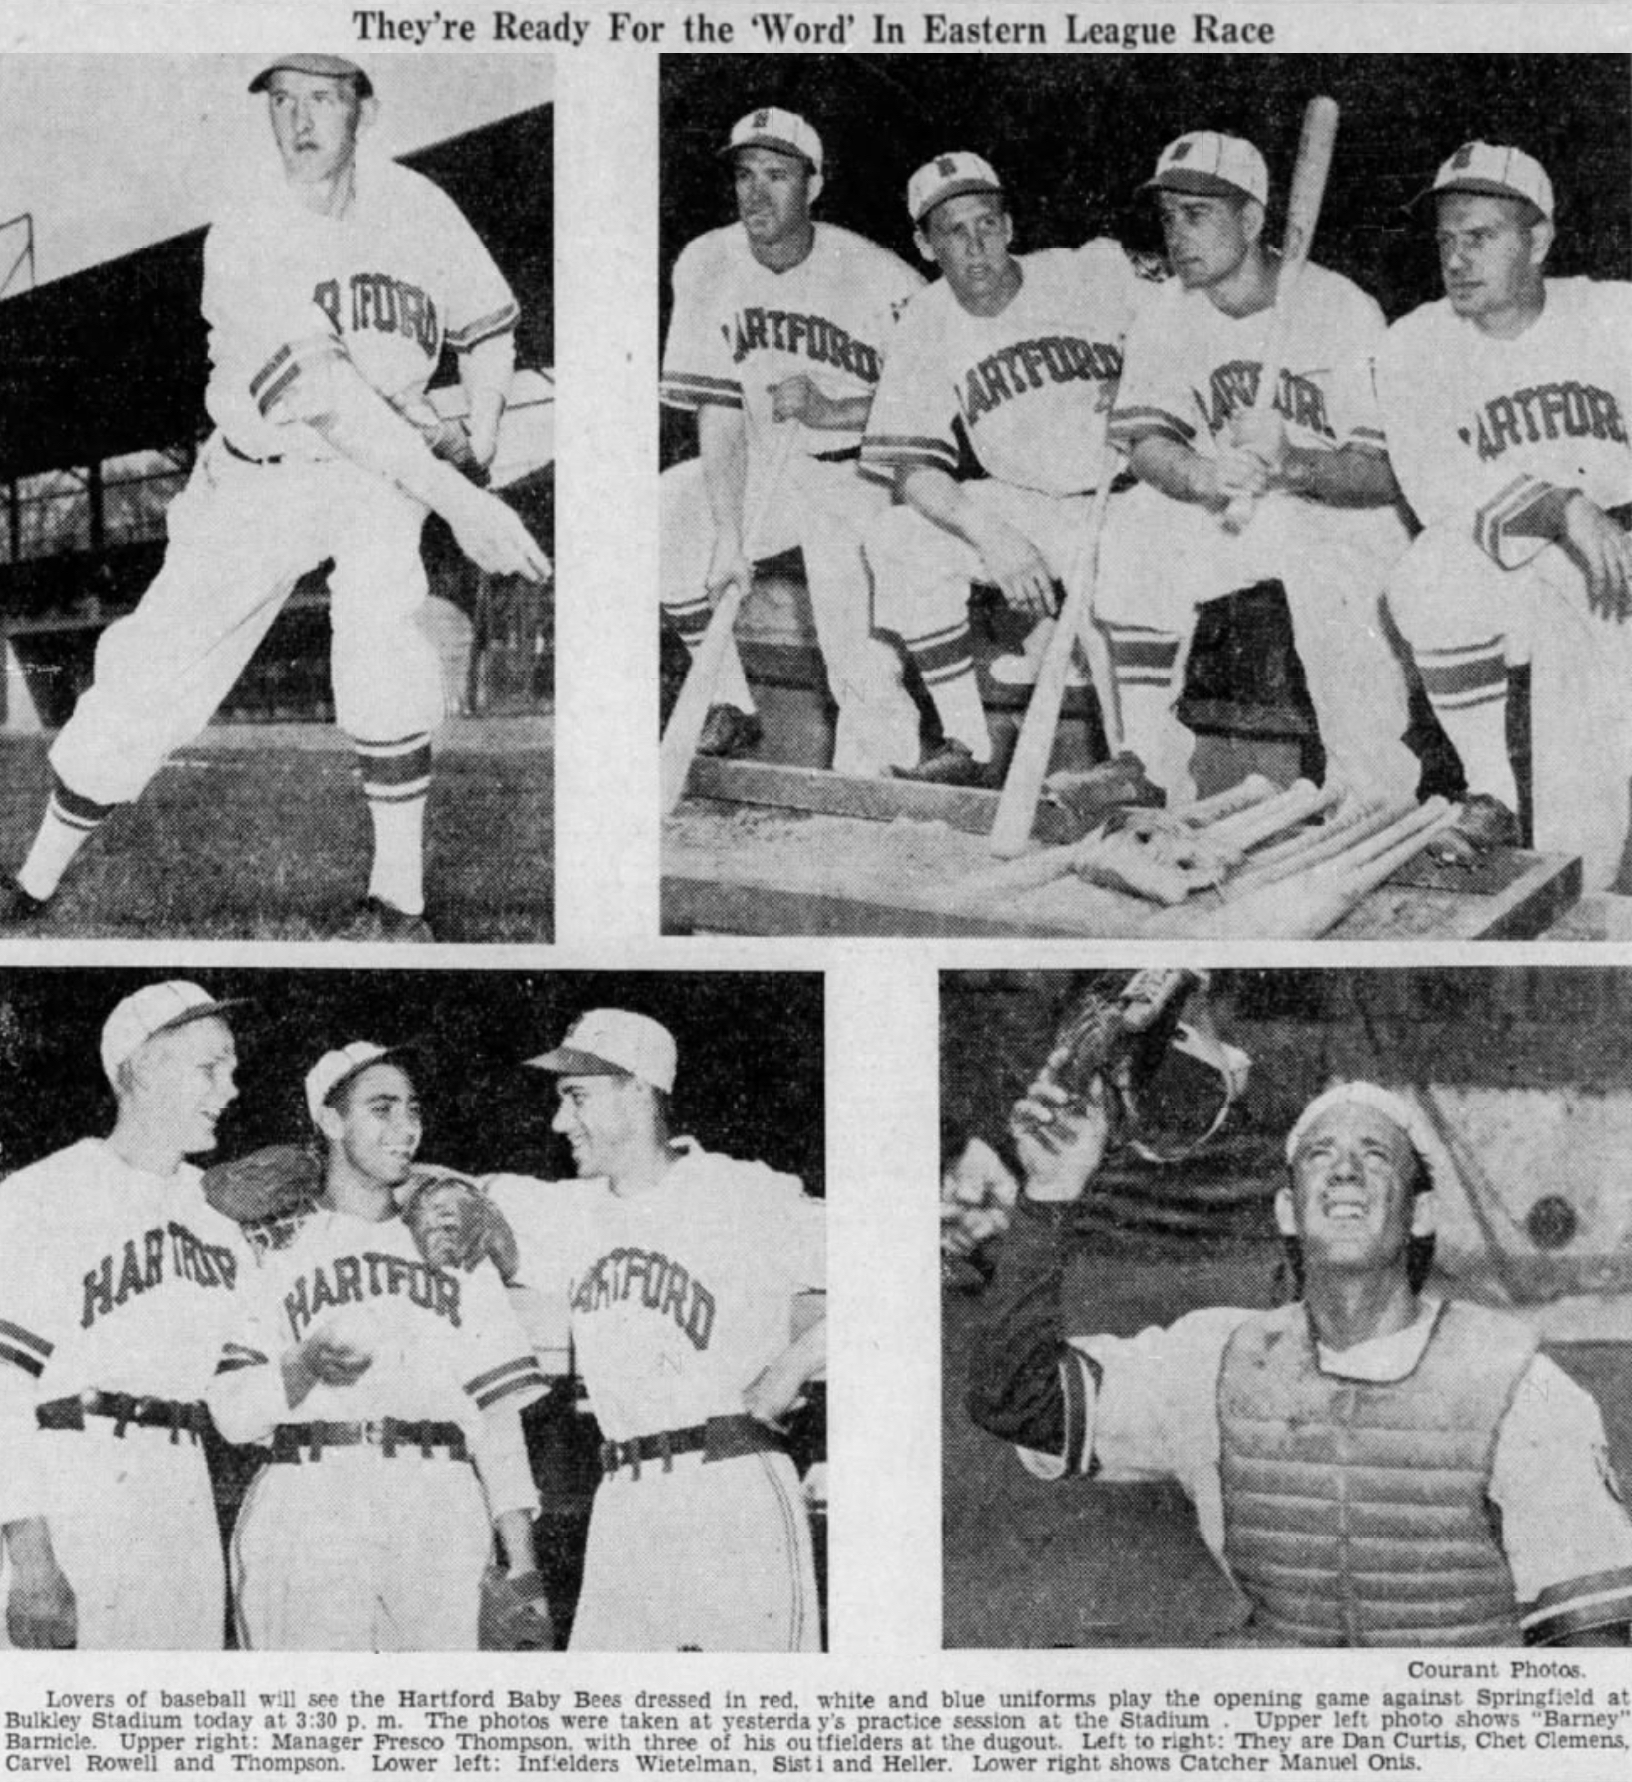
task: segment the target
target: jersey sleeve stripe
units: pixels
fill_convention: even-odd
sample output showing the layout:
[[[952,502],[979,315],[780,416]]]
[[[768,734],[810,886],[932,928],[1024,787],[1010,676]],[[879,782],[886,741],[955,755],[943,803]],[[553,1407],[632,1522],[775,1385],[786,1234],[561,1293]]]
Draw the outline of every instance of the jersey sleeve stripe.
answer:
[[[268,415],[281,397],[300,376],[321,364],[337,362],[347,357],[344,347],[332,337],[323,337],[299,343],[292,343],[283,347],[251,381],[250,389],[263,417]]]
[[[704,406],[713,405],[739,410],[744,406],[740,383],[687,374],[669,374],[660,383],[660,401],[664,406],[694,411]]]
[[[500,308],[457,329],[450,329],[446,335],[446,343],[454,352],[465,353],[487,340],[515,330],[520,320],[520,306],[512,301]]]
[[[1527,473],[1521,473],[1476,511],[1474,521],[1474,538],[1478,547],[1500,563],[1501,540],[1509,522],[1548,487]]]
[[[864,473],[871,471],[877,480],[882,473],[892,476],[903,470],[938,469],[952,475],[958,469],[958,452],[949,442],[928,437],[871,435],[862,440],[861,465]]]
[[[1187,445],[1196,435],[1196,429],[1181,418],[1157,407],[1126,407],[1113,410],[1108,425],[1109,436],[1114,443],[1124,446],[1138,443],[1142,439],[1155,436],[1166,437]]]
[[[218,1376],[251,1367],[269,1365],[269,1357],[262,1352],[241,1344],[229,1342],[223,1345],[222,1354],[215,1371]]]
[[[0,1319],[0,1337],[22,1346],[34,1353],[41,1362],[48,1360],[54,1351],[54,1344],[32,1332],[7,1320]]]
[[[464,1384],[464,1391],[472,1396],[494,1384],[498,1383],[519,1369],[536,1367],[536,1359],[530,1355],[523,1355],[510,1359],[501,1365],[472,1378]]]
[[[497,1403],[520,1392],[535,1396],[547,1389],[547,1384],[534,1358],[526,1357],[510,1364],[503,1370],[497,1370],[506,1376],[477,1391],[473,1383],[465,1388],[480,1409],[485,1410]]]
[[[1521,1607],[1520,1621],[1525,1643],[1530,1645],[1553,1644],[1569,1634],[1632,1622],[1632,1567],[1623,1567],[1548,1587],[1531,1603]]]

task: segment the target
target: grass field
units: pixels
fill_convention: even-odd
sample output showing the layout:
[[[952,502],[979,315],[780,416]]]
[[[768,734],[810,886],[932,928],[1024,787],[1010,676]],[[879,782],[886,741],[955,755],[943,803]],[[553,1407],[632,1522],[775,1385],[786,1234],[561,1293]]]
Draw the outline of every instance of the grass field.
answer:
[[[118,937],[318,941],[335,938],[367,884],[369,824],[352,756],[331,725],[224,726],[176,755],[135,806],[116,814],[83,851],[37,932],[39,939]],[[440,747],[427,820],[429,917],[440,942],[542,942],[553,938],[553,760],[547,719],[484,720],[451,726]],[[0,738],[0,864],[14,871],[32,839],[48,783],[44,738]]]

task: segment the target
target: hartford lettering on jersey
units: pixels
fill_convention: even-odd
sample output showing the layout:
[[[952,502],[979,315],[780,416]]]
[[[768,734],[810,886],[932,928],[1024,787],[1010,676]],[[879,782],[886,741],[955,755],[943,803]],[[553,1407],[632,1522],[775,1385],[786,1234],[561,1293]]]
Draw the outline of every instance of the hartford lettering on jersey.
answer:
[[[752,306],[739,312],[735,319],[733,339],[728,333],[734,362],[739,364],[754,351],[773,351],[802,357],[841,369],[869,384],[877,384],[881,373],[881,360],[877,350],[823,317]]]
[[[120,1251],[108,1255],[84,1275],[84,1296],[81,1327],[89,1330],[96,1321],[135,1298],[160,1286],[167,1279],[186,1281],[204,1288],[234,1288],[238,1262],[230,1249],[205,1243],[179,1222],[171,1221],[167,1226],[153,1227],[126,1240]]]
[[[339,280],[324,280],[314,289],[314,299],[338,332],[400,334],[413,339],[428,356],[435,357],[440,349],[440,324],[433,299],[423,289],[382,273],[355,273],[343,288]]]
[[[1496,460],[1512,447],[1566,438],[1591,438],[1625,445],[1629,442],[1619,402],[1611,392],[1573,380],[1525,387],[1490,399],[1476,412],[1474,433],[1479,458],[1484,461]],[[1469,429],[1460,429],[1464,443],[1473,443]]]
[[[1254,405],[1263,367],[1256,361],[1233,361],[1215,368],[1211,375],[1208,399],[1202,403],[1212,435],[1219,435],[1233,415]],[[1308,378],[1288,370],[1282,370],[1273,407],[1289,421],[1324,438],[1335,439],[1335,432],[1329,419],[1324,391]]]
[[[331,1308],[386,1297],[403,1297],[416,1307],[445,1319],[457,1329],[461,1323],[460,1282],[454,1275],[418,1260],[391,1253],[366,1252],[358,1255],[338,1256],[301,1274],[284,1296],[284,1309],[294,1336],[299,1341],[318,1315]]]
[[[1051,384],[1060,386],[1077,380],[1113,384],[1120,375],[1123,360],[1118,346],[1071,337],[1047,336],[1012,344],[980,361],[966,372],[957,396],[964,423],[971,424],[1008,401]]]
[[[662,1317],[670,1317],[699,1352],[708,1349],[718,1307],[712,1293],[681,1264],[658,1251],[621,1246],[601,1257],[571,1287],[571,1306],[576,1313],[585,1315],[634,1301]]]

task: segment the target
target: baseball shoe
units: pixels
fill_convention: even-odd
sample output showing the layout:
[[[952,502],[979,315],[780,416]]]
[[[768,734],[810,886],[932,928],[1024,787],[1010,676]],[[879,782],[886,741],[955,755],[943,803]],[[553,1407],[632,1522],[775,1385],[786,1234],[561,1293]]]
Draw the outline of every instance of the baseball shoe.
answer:
[[[978,762],[966,744],[956,739],[947,739],[920,759],[916,766],[908,768],[896,767],[891,770],[895,777],[950,786],[983,787],[989,786],[993,769],[991,762]]]
[[[763,740],[763,726],[757,714],[745,712],[730,704],[716,704],[709,709],[697,747],[698,755],[728,758],[743,754],[756,747]]]
[[[1488,794],[1473,794],[1464,802],[1460,816],[1455,824],[1436,838],[1430,852],[1435,859],[1454,864],[1470,865],[1480,856],[1499,847],[1516,848],[1523,844],[1518,817],[1503,802]]]
[[[0,930],[26,928],[42,920],[49,909],[49,901],[33,897],[13,877],[6,875],[0,882]]]
[[[416,944],[432,944],[435,937],[425,916],[411,914],[374,895],[370,895],[361,900],[339,938],[349,941],[382,941]]]

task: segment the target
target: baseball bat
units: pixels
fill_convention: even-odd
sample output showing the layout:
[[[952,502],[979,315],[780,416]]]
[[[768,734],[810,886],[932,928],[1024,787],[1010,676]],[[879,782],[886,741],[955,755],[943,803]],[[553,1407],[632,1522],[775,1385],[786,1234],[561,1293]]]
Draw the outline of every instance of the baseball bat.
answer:
[[[1291,302],[1310,253],[1332,160],[1340,110],[1335,100],[1321,94],[1311,99],[1305,109],[1296,163],[1290,190],[1276,299],[1266,335],[1259,381],[1253,405],[1255,411],[1272,408],[1284,362]],[[1241,532],[1250,520],[1256,504],[1251,496],[1235,495],[1223,515],[1227,531]]]
[[[736,621],[751,584],[753,542],[767,515],[790,458],[800,428],[789,422],[784,428],[754,506],[743,530],[743,549],[749,563],[749,580],[731,586],[717,604],[692,660],[662,736],[660,748],[660,776],[661,816],[670,815],[683,795],[727,650],[733,641]]]
[[[1050,761],[1074,645],[1091,617],[1099,544],[1115,474],[1116,458],[1108,442],[1101,454],[1098,482],[1076,558],[1082,572],[1072,577],[1045,652],[1000,797],[989,838],[990,851],[1004,860],[1020,854],[1029,843],[1038,800]],[[1114,686],[1110,684],[1108,656],[1101,665],[1089,650],[1090,667],[1106,675],[1106,683],[1095,685],[1108,728],[1114,726]]]
[[[1233,787],[1204,799],[1175,808],[1172,814],[1187,826],[1198,829],[1213,824],[1236,812],[1260,805],[1280,792],[1280,788],[1265,776],[1255,773],[1248,775]]]

